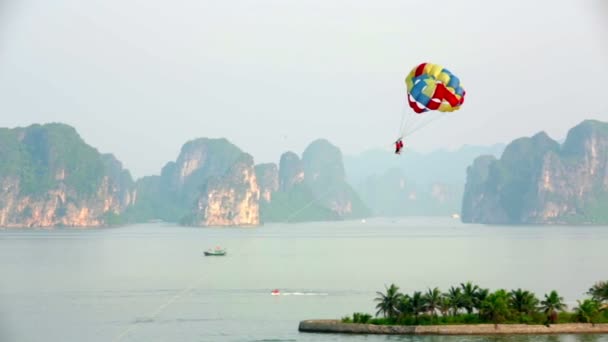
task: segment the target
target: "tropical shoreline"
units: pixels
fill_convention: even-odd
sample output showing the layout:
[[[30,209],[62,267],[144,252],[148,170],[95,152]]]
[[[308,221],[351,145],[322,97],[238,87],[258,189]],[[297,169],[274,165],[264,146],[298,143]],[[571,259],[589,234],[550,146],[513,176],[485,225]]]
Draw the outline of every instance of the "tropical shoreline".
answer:
[[[509,291],[502,289],[491,291],[487,288],[480,287],[470,282],[462,283],[458,286],[451,286],[447,292],[443,292],[437,287],[428,289],[425,293],[419,290],[411,294],[399,292],[399,287],[394,284],[386,288],[386,293],[377,292],[376,318],[369,314],[360,312],[353,313],[352,317],[346,316],[341,319],[341,323],[347,323],[397,326],[452,326],[489,325],[494,326],[496,331],[499,324],[508,325],[513,328],[513,324],[521,324],[527,326],[549,326],[559,324],[608,324],[608,281],[598,281],[585,293],[591,297],[583,300],[577,300],[578,305],[570,312],[562,297],[554,290],[544,295],[544,299],[537,298],[534,293],[520,288]]]
[[[448,325],[383,325],[352,323],[344,323],[339,320],[305,320],[300,322],[299,327],[299,332],[324,333],[363,334],[410,335],[516,335],[561,334],[608,334],[608,323],[600,323],[596,324],[588,323],[561,323],[548,325],[508,324],[470,324]]]

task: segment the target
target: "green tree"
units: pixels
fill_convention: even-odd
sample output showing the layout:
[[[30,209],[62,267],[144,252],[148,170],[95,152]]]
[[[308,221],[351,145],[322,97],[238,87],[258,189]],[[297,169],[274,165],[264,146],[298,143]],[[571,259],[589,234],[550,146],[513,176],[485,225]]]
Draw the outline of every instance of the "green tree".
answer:
[[[455,316],[457,315],[459,310],[463,307],[462,300],[462,293],[460,288],[452,286],[445,295],[449,303],[450,307],[452,311],[452,315]]]
[[[509,305],[512,310],[520,315],[530,315],[536,312],[539,301],[534,294],[526,290],[520,288],[516,290],[512,290],[509,294]]]
[[[374,299],[379,303],[376,306],[377,309],[376,316],[382,314],[386,317],[390,319],[394,319],[397,315],[397,307],[400,301],[400,297],[402,296],[399,292],[399,288],[395,284],[391,284],[391,286],[386,289],[386,294],[381,292],[377,292],[378,296]]]
[[[479,290],[478,286],[471,283],[470,281],[466,283],[461,283],[462,294],[461,297],[461,303],[462,307],[466,310],[468,314],[471,314],[475,308],[476,296]]]
[[[474,305],[474,309],[476,309],[479,311],[481,307],[481,303],[487,298],[491,290],[487,289],[482,289],[480,287],[474,295],[473,300]]]
[[[578,306],[575,310],[576,317],[579,322],[586,323],[595,323],[596,318],[600,313],[600,303],[593,299],[585,299],[582,303],[578,299]]]
[[[491,321],[496,324],[503,322],[509,317],[509,296],[507,291],[502,289],[488,295],[482,302],[479,309],[480,317]]]
[[[545,299],[541,301],[541,308],[547,316],[548,322],[553,323],[553,324],[557,322],[557,316],[558,312],[566,309],[567,307],[563,302],[563,297],[560,297],[556,290],[552,290],[549,294],[545,294]]]
[[[600,281],[595,284],[588,290],[587,294],[591,295],[593,299],[601,303],[606,302],[608,303],[608,281]]]
[[[446,294],[443,294],[440,298],[438,308],[441,313],[442,316],[447,316],[449,313],[452,307],[449,299]]]
[[[411,298],[410,302],[412,314],[414,315],[415,319],[415,324],[418,324],[419,315],[425,311],[426,311],[426,302],[424,297],[422,293],[418,291],[414,292]]]
[[[412,305],[411,298],[408,294],[405,294],[400,297],[400,300],[398,304],[397,309],[399,313],[399,317],[403,319],[414,314]]]
[[[433,290],[429,288],[424,296],[424,303],[425,301],[427,311],[433,316],[435,316],[437,308],[438,310],[442,296],[439,288],[435,287]]]

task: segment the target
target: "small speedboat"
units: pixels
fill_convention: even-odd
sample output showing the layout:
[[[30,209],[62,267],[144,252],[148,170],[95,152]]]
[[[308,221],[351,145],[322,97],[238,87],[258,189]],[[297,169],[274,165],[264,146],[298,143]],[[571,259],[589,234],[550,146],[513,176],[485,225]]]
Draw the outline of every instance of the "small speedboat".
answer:
[[[226,255],[226,250],[219,247],[214,248],[216,249],[209,249],[205,251],[204,250],[204,255],[207,256],[222,256]]]
[[[271,293],[271,295],[277,296],[280,295],[280,291],[278,289],[274,289]]]

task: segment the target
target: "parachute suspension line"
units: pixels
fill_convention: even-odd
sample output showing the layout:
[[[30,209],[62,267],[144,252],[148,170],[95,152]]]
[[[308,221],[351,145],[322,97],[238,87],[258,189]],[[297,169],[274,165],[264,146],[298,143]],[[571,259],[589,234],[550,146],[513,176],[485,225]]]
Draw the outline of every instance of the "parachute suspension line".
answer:
[[[405,135],[408,129],[408,127],[409,127],[417,125],[424,117],[421,117],[419,114],[415,113],[409,113],[406,123],[402,129],[402,133],[400,134]]]
[[[400,138],[404,138],[409,135],[411,131],[414,131],[418,129],[418,127],[425,126],[429,120],[427,120],[429,115],[435,114],[429,111],[422,113],[409,112],[404,106],[404,115],[407,116],[404,123],[402,119],[402,124],[400,128]],[[408,106],[407,100],[406,102],[406,107]]]
[[[147,319],[151,320],[155,320],[163,311],[177,300],[193,291],[194,289],[198,288],[207,277],[207,275],[203,274],[197,278],[189,286],[182,289],[167,300],[161,303],[154,311],[150,313]],[[125,336],[126,336],[135,329],[138,323],[138,320],[136,320],[131,323],[111,340],[114,342],[122,341]]]
[[[404,133],[405,129],[408,125],[412,118],[412,116],[407,114],[407,108],[403,107],[401,115],[401,122],[398,133],[398,138],[403,138]]]
[[[418,114],[414,114],[410,113],[409,112],[407,108],[408,106],[407,99],[402,110],[402,115],[401,123],[398,134],[399,138],[403,138],[405,136],[406,130],[410,125],[411,124],[415,124],[418,120]]]
[[[313,193],[313,199],[307,203],[291,212],[286,218],[284,222],[287,223],[297,215],[314,204],[317,203],[328,196],[332,191],[336,190],[340,183],[336,183],[327,187],[327,191],[323,192],[320,196],[315,196]],[[331,165],[333,163],[333,159],[332,161],[326,161],[320,165],[324,168]]]
[[[403,127],[404,127],[405,116],[405,112],[403,111],[402,110],[401,116],[401,120],[397,135],[400,137],[402,136]]]
[[[425,122],[425,117],[420,116],[420,114],[410,114],[411,120],[409,120],[409,124],[404,127],[402,131],[402,137],[404,137],[408,135],[408,131],[414,130],[415,128],[419,126],[423,123]]]
[[[419,122],[418,121],[416,125],[412,125],[405,133],[404,136],[408,137],[415,133],[416,132],[422,129],[433,122],[439,119],[442,115],[439,115],[427,120]]]
[[[444,116],[449,113],[445,112],[444,112],[439,115],[436,116],[420,125],[419,125],[408,132],[406,132],[405,136],[409,136],[416,132],[420,130],[429,124],[444,117]]]
[[[329,195],[334,189],[337,186],[333,185],[335,186],[331,187],[319,197],[315,198],[306,204],[290,214],[285,220],[286,223],[289,223],[291,219],[312,205],[318,202],[322,199]]]
[[[409,135],[411,131],[415,131],[420,127],[426,126],[431,120],[427,120],[429,116],[433,116],[435,119],[434,113],[425,112],[424,114],[412,113],[409,114],[406,124],[402,127],[401,132],[401,137],[403,138]]]

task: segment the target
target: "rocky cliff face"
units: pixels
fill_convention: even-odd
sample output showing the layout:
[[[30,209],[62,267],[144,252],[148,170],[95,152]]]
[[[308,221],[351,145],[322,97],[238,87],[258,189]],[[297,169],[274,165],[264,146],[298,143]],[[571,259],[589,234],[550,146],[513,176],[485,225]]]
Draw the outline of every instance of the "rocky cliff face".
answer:
[[[342,155],[339,149],[326,140],[319,139],[311,143],[304,152],[301,159],[294,152],[286,152],[280,157],[279,172],[279,190],[273,194],[272,200],[268,203],[263,202],[261,208],[264,221],[323,221],[349,218],[366,217],[369,213],[367,207],[363,204],[353,189],[346,183]]]
[[[136,197],[131,176],[112,155],[103,155],[85,143],[71,126],[60,124],[46,124],[13,129],[0,129],[0,226],[9,227],[38,227],[71,226],[82,227],[101,226],[114,223],[114,219],[133,203]]]
[[[267,203],[271,202],[273,194],[279,190],[279,177],[277,165],[273,163],[268,163],[264,164],[260,164],[255,166],[255,172],[257,180],[260,190],[260,198]]]
[[[475,160],[471,166],[467,168],[467,180],[463,196],[461,217],[463,222],[507,222],[507,218],[506,213],[500,205],[497,189],[490,189],[488,182],[490,171],[490,166],[494,164],[497,160],[494,156],[481,156]]]
[[[289,151],[282,154],[280,158],[279,169],[279,189],[283,192],[287,192],[291,190],[294,186],[303,182],[304,180],[304,169],[301,161],[298,155],[293,152]]]
[[[260,221],[259,208],[260,190],[258,185],[252,156],[243,153],[241,156],[226,173],[220,177],[213,177],[208,180],[200,194],[193,212],[193,219],[189,224],[204,226],[237,226],[258,225]]]
[[[596,121],[585,121],[569,131],[566,141],[561,146],[542,132],[531,138],[518,139],[508,146],[499,160],[489,157],[479,157],[467,171],[468,176],[463,200],[462,215],[463,222],[512,224],[529,223],[608,223],[608,213],[606,205],[608,203],[608,124]]]
[[[313,142],[304,153],[302,160],[294,152],[286,152],[281,156],[279,167],[271,163],[254,166],[253,158],[224,139],[198,139],[185,144],[175,162],[168,163],[163,169],[160,176],[145,177],[137,182],[138,197],[130,216],[136,221],[155,219],[180,222],[185,225],[206,226],[250,226],[273,221],[318,221],[360,217],[367,215],[368,211],[352,188],[346,183],[341,153],[336,147],[324,140]]]
[[[323,204],[340,217],[349,218],[357,218],[369,215],[369,210],[360,199],[358,195],[346,181],[346,176],[344,168],[342,153],[338,148],[325,139],[319,139],[312,142],[303,153],[302,158],[302,162],[304,169],[304,183],[310,187],[316,200]]]
[[[217,139],[199,138],[188,142],[183,145],[179,155],[175,162],[168,163],[163,169],[161,173],[162,184],[165,191],[175,194],[180,202],[190,204],[199,196],[199,187],[205,183],[209,178],[224,175],[234,164],[239,158],[243,152],[237,147],[225,139]]]
[[[260,192],[253,164],[253,158],[225,139],[212,139],[202,138],[187,142],[182,148],[176,161],[168,163],[163,169],[160,176],[144,178],[138,182],[138,191],[140,195],[136,202],[133,216],[140,220],[159,219],[197,226],[210,226],[257,225],[260,221],[259,206]],[[270,190],[272,184],[266,184],[266,190]]]

